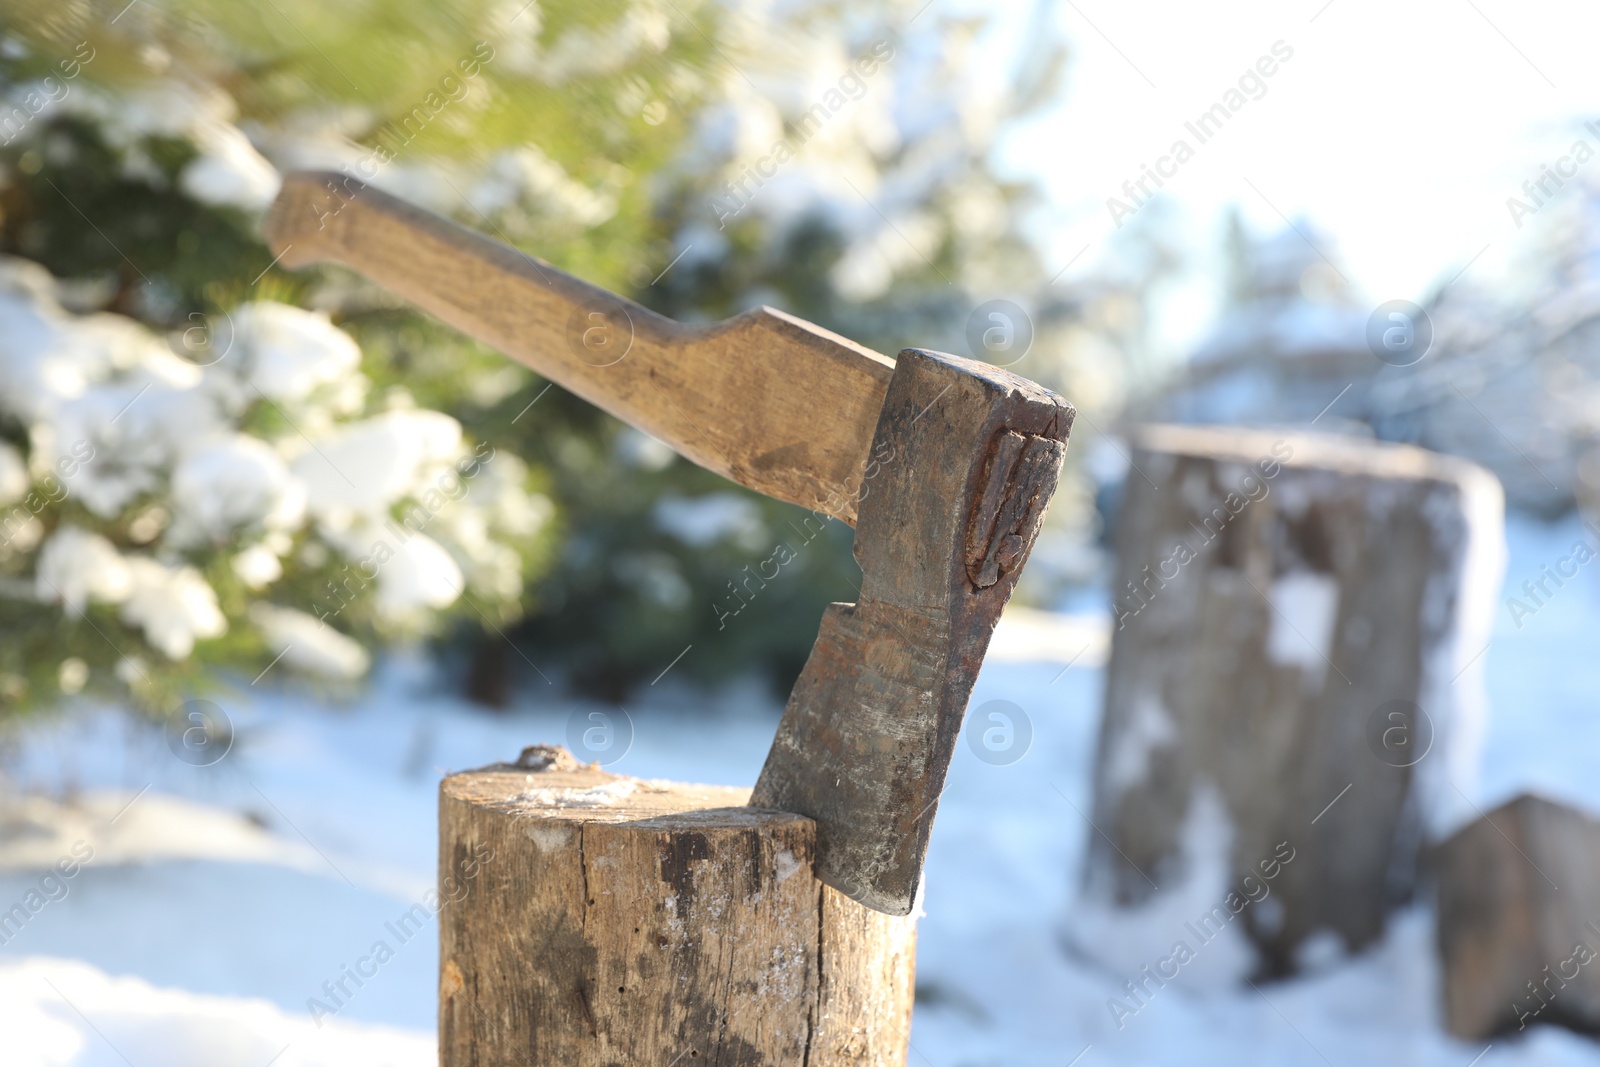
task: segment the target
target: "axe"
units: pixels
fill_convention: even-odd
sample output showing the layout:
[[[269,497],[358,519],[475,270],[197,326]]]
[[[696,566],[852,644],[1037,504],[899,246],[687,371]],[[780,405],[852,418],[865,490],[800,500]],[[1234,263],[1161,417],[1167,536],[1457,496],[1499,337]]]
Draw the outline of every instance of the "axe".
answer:
[[[829,605],[806,665],[793,689],[749,805],[806,815],[817,822],[816,872],[825,883],[875,910],[903,916],[912,910],[938,799],[978,669],[1056,488],[1074,411],[1061,397],[1028,380],[978,361],[914,348],[891,359],[781,311],[763,306],[714,324],[681,324],[562,272],[546,263],[338,173],[289,174],[264,226],[269,245],[287,268],[332,261],[354,270],[708,468],[751,489],[855,526],[854,555],[864,574],[858,603]]]

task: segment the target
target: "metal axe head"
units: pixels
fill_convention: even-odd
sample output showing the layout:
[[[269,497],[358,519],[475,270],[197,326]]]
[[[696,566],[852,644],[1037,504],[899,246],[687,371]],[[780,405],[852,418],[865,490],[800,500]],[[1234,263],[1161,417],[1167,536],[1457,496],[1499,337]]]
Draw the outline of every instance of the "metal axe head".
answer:
[[[1058,481],[1074,411],[1064,400],[1037,384],[981,362],[908,348],[897,360],[860,488],[854,554],[864,573],[859,602],[828,607],[812,652],[792,692],[750,804],[808,815],[818,823],[817,873],[823,881],[869,907],[893,914],[909,914],[918,890],[929,834],[963,715],[995,625],[1024,564]]]

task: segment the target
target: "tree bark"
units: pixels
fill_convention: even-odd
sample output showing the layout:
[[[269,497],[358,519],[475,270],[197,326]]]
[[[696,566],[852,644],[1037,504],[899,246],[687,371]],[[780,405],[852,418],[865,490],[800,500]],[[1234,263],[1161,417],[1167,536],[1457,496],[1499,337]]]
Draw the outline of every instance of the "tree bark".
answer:
[[[814,877],[815,823],[801,816],[745,807],[749,790],[632,779],[577,765],[564,750],[538,747],[518,761],[453,775],[441,784],[441,1064],[445,1067],[609,1067],[620,1064],[738,1067],[778,1065],[898,1067],[905,1063],[913,989],[915,919],[882,915],[850,900]]]
[[[1481,711],[1479,672],[1503,562],[1502,496],[1494,478],[1471,464],[1409,448],[1338,438],[1216,429],[1150,427],[1138,438],[1119,524],[1114,634],[1094,786],[1094,823],[1084,885],[1085,901],[1131,915],[1161,893],[1182,893],[1198,914],[1224,903],[1220,917],[1246,934],[1260,974],[1289,974],[1301,946],[1318,931],[1331,931],[1352,951],[1380,937],[1387,913],[1413,893],[1421,846],[1465,818],[1454,784],[1467,785]],[[1166,952],[1178,930],[1158,929],[1148,950]]]

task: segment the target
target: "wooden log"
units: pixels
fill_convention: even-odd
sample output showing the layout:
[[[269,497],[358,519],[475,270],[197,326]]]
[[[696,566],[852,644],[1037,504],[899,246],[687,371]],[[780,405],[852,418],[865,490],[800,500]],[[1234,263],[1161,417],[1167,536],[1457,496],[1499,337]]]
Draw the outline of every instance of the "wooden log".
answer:
[[[1600,1033],[1600,820],[1558,802],[1525,793],[1459,831],[1435,850],[1432,865],[1437,881],[1438,909],[1437,938],[1443,964],[1443,989],[1446,1023],[1451,1032],[1466,1040],[1480,1040],[1505,1032],[1518,1032],[1535,1023],[1552,1023],[1589,1033]]]
[[[458,891],[441,910],[440,1042],[442,1067],[608,1067],[619,1064],[777,1065],[896,1067],[905,1063],[913,989],[915,919],[880,915],[824,885],[814,876],[815,823],[801,816],[746,807],[749,790],[633,779],[578,765],[564,750],[539,745],[518,761],[446,777],[440,792],[440,881]]]
[[[1291,973],[1302,944],[1328,930],[1353,951],[1381,935],[1387,913],[1413,893],[1421,845],[1465,818],[1452,782],[1468,782],[1481,710],[1480,667],[1503,563],[1502,496],[1494,478],[1472,464],[1410,448],[1337,437],[1153,426],[1138,434],[1118,529],[1116,617],[1095,775],[1093,824],[1084,887],[1085,903],[1127,916],[1163,892],[1186,892],[1204,912],[1232,892],[1250,896],[1266,862],[1276,872],[1263,901],[1229,909],[1261,974]],[[1153,928],[1147,951],[1167,952],[1174,930]],[[1095,953],[1094,930],[1086,930],[1082,947]]]

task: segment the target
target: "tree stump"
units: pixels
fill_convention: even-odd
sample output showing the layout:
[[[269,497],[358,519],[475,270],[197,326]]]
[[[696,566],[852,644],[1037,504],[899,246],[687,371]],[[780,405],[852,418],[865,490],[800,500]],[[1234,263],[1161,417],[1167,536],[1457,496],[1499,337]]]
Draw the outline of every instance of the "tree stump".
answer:
[[[1464,828],[1437,848],[1433,864],[1438,886],[1438,942],[1443,964],[1445,1013],[1448,1029],[1465,1040],[1481,1040],[1503,1032],[1518,1032],[1535,1023],[1555,1023],[1586,1033],[1600,1033],[1600,820],[1562,804],[1525,793]]]
[[[538,745],[517,761],[448,776],[440,786],[441,959],[440,1036],[442,1067],[607,1067],[636,1064],[761,1067],[792,1064],[899,1067],[905,1063],[913,993],[914,919],[872,912],[818,881],[813,874],[815,823],[801,816],[745,807],[750,790],[634,779],[579,765],[562,749]]]
[[[1210,428],[1150,427],[1138,435],[1118,529],[1114,632],[1094,784],[1094,825],[1084,883],[1085,923],[1067,932],[1087,951],[1133,968],[1171,950],[1176,919],[1151,922],[1148,942],[1124,959],[1095,939],[1100,919],[1158,913],[1161,897],[1247,934],[1243,954],[1259,974],[1289,974],[1301,946],[1317,931],[1331,931],[1352,951],[1380,936],[1388,912],[1413,892],[1421,846],[1465,818],[1453,785],[1470,781],[1481,719],[1481,664],[1503,563],[1502,495],[1494,477],[1469,463],[1411,448],[1352,439]]]

